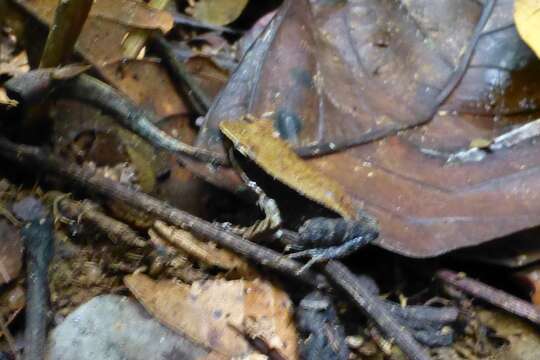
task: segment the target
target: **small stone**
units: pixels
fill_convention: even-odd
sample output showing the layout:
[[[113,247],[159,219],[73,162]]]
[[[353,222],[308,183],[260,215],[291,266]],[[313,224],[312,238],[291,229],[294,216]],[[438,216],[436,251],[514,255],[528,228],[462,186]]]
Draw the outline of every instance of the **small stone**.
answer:
[[[165,327],[152,317],[135,301],[127,297],[112,295],[103,295],[94,298],[73,311],[67,318],[50,333],[46,360],[92,360],[96,359],[119,360],[123,359],[138,360],[152,359],[159,360],[176,359],[193,360],[203,358],[208,352],[204,349]]]

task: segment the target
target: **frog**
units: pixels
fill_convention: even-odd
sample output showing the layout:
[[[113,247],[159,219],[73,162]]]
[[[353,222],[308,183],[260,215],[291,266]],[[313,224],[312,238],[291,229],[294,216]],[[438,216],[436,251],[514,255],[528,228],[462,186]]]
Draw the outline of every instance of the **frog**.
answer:
[[[225,144],[230,164],[242,181],[247,195],[262,211],[264,218],[247,227],[235,226],[231,224],[221,224],[228,229],[251,240],[263,234],[270,234],[285,246],[286,257],[294,259],[308,259],[298,272],[303,272],[317,264],[351,255],[361,248],[377,239],[379,232],[377,221],[362,209],[355,206],[344,190],[309,165],[295,153],[271,126],[268,121],[247,116],[239,121],[221,123],[220,128],[226,139]],[[282,209],[287,209],[287,202],[304,201],[307,205],[301,204],[301,214],[297,214],[296,219],[291,222],[290,216],[283,216]],[[292,225],[297,231],[288,230],[286,225]]]

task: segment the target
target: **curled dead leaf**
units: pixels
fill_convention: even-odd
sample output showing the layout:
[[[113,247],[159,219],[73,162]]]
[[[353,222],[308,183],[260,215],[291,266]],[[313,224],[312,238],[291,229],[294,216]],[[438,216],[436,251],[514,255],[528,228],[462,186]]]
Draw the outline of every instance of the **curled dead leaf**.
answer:
[[[256,332],[269,343],[291,360],[297,359],[297,335],[292,316],[292,305],[286,293],[267,282],[260,280],[249,281],[237,280],[232,281],[220,280],[213,280],[194,283],[190,286],[169,281],[155,281],[142,274],[125,276],[125,284],[147,310],[166,326],[187,336],[196,342],[227,356],[233,357],[251,354],[255,352],[244,338],[240,336],[230,325],[242,330],[249,322],[250,330]]]

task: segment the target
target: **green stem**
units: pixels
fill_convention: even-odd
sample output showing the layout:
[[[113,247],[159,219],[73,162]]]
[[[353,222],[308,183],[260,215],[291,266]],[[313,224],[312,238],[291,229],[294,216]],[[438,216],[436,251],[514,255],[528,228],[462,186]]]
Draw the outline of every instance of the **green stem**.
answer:
[[[73,49],[92,6],[93,0],[60,0],[57,7],[54,20],[49,32],[41,60],[40,64],[40,68],[44,68],[55,67],[64,63],[72,53]]]
[[[138,29],[131,32],[122,44],[123,48],[123,53],[125,58],[136,58],[139,54],[141,50],[144,46],[147,40],[149,35],[149,31],[147,30]],[[168,4],[170,0],[151,0],[147,5],[152,8],[159,10],[163,10]]]

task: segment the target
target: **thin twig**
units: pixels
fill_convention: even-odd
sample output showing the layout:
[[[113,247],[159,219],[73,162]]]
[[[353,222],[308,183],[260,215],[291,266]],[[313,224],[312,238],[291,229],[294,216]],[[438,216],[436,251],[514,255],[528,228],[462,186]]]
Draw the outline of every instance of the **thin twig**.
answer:
[[[389,313],[385,308],[380,299],[372,294],[370,290],[364,287],[362,282],[358,281],[357,277],[342,264],[336,261],[329,261],[323,268],[326,275],[336,286],[345,291],[360,308],[377,324],[379,328],[388,339],[393,340],[400,349],[412,360],[427,360],[431,358],[424,348],[422,348],[407,329],[399,324]]]
[[[12,213],[5,205],[0,199],[0,217],[5,217],[12,225],[16,226],[20,226],[22,224],[21,223]]]
[[[52,96],[62,98],[72,98],[95,106],[119,120],[123,125],[147,140],[156,147],[181,155],[218,165],[227,164],[227,159],[222,156],[203,149],[186,144],[170,136],[154,125],[158,119],[154,113],[138,106],[105,83],[93,77],[83,74],[75,78],[63,81],[56,80],[51,76],[52,72],[45,70],[37,70],[11,79],[4,84],[11,94],[18,97],[28,103],[37,100],[41,100],[53,90]]]
[[[80,221],[95,227],[103,232],[109,239],[115,243],[119,243],[120,242],[130,246],[140,247],[144,247],[149,244],[127,225],[113,218],[106,215],[97,209],[97,206],[88,202],[84,204],[67,198],[59,200],[60,211],[69,218],[75,221]]]
[[[153,47],[160,55],[164,63],[168,68],[172,78],[181,90],[186,99],[197,114],[203,117],[207,113],[212,101],[208,95],[194,79],[188,71],[184,63],[177,59],[174,49],[162,35],[154,35],[151,43]]]
[[[52,256],[53,238],[53,220],[49,217],[35,219],[27,223],[21,231],[25,241],[27,264],[27,292],[24,360],[42,360],[45,356],[49,310],[48,264]]]
[[[54,19],[53,25],[51,26],[40,63],[40,68],[48,68],[55,67],[64,63],[68,57],[72,54],[75,43],[77,40],[90,11],[94,0],[59,0]]]
[[[387,300],[381,299],[382,306],[396,319],[396,321],[410,330],[414,338],[422,344],[431,347],[450,346],[454,339],[454,330],[447,326],[456,322],[459,315],[459,308],[450,306],[442,307],[437,307],[425,305],[415,305],[403,307],[399,304]],[[356,277],[366,290],[377,296],[379,293],[379,288],[371,277],[364,275]]]
[[[452,286],[463,292],[485,301],[509,312],[526,319],[536,324],[540,324],[540,309],[529,303],[512,295],[473,279],[467,277],[463,274],[456,273],[449,270],[442,270],[437,272],[437,278],[443,282]]]

